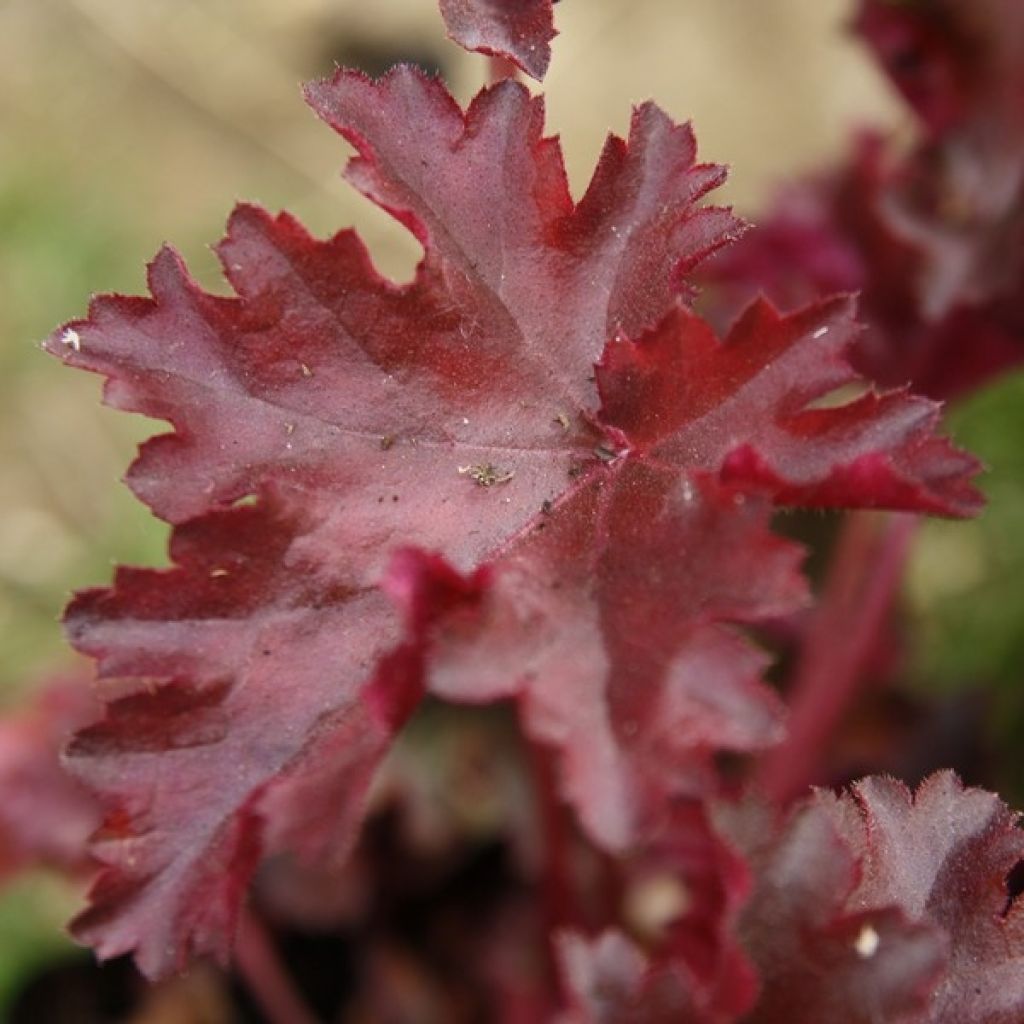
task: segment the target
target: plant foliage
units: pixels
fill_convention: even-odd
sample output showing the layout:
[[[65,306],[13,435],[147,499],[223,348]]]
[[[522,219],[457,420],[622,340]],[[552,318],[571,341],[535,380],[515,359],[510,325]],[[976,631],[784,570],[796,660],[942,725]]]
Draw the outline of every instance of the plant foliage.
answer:
[[[983,132],[1000,91],[1000,132],[1021,98],[1002,70],[960,68],[957,31],[933,39],[925,6],[866,3],[860,26],[887,59],[910,39],[928,73],[898,83],[920,112],[928,138],[897,176],[866,143],[850,169],[810,185],[767,226],[705,264],[744,231],[730,211],[704,202],[725,172],[698,162],[693,134],[649,102],[634,110],[628,139],[609,137],[583,198],[570,196],[558,140],[545,137],[543,101],[509,79],[485,89],[463,111],[439,82],[404,66],[375,81],[346,70],[307,88],[308,103],[356,149],[347,180],[406,227],[424,249],[411,283],[386,281],[353,231],[317,241],[290,216],[239,206],[217,251],[234,295],[206,294],[169,247],[149,265],[149,297],[104,296],[46,343],[65,363],[104,375],[108,405],[170,422],[172,431],[145,443],[127,481],[172,532],[168,569],[119,569],[113,586],[79,593],[65,616],[73,646],[95,659],[104,713],[72,739],[65,763],[103,806],[89,850],[99,869],[74,933],[104,958],[131,953],[146,976],[162,979],[203,955],[229,961],[254,876],[286,861],[312,877],[341,877],[356,861],[394,743],[427,698],[455,705],[511,704],[519,727],[519,768],[532,764],[533,819],[543,835],[541,912],[518,920],[507,941],[551,950],[550,964],[501,983],[538,1019],[569,1021],[1008,1022],[1022,1015],[1020,911],[1008,899],[1005,880],[1023,853],[1014,817],[996,798],[939,773],[912,793],[889,778],[869,777],[838,797],[821,791],[787,807],[765,799],[752,781],[757,754],[787,741],[787,702],[763,678],[770,659],[749,631],[798,630],[810,596],[801,547],[772,529],[779,509],[873,509],[963,517],[979,511],[975,461],[939,436],[939,405],[896,387],[910,364],[922,389],[943,397],[1008,361],[1015,345],[1004,285],[975,289],[1006,210],[946,243],[920,196],[933,152]],[[441,1],[451,33],[466,46],[506,57],[540,78],[553,34],[551,2]],[[981,318],[998,336],[998,358],[970,351],[962,332]],[[714,327],[694,309],[696,277],[710,284]],[[863,287],[868,330],[860,329],[853,297]]]

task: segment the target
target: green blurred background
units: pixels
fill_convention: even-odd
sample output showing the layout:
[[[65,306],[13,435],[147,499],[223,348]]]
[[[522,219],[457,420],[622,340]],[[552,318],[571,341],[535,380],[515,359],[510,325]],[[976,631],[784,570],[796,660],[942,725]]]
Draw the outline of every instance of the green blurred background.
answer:
[[[353,194],[337,177],[348,148],[303,107],[298,84],[341,63],[376,71],[406,58],[438,68],[463,101],[485,80],[486,63],[446,42],[433,0],[22,0],[0,0],[0,529],[0,701],[8,705],[66,659],[56,618],[71,588],[107,582],[113,562],[161,563],[166,533],[117,481],[153,424],[100,408],[98,380],[67,371],[38,351],[38,342],[60,321],[84,313],[91,292],[143,290],[145,262],[165,240],[175,245],[206,284],[221,288],[210,251],[235,200],[257,200],[274,210],[286,206],[322,235],[354,223],[365,234],[382,267],[399,277],[409,275],[417,250],[403,232]],[[549,128],[563,137],[574,187],[581,190],[606,131],[626,128],[630,104],[654,96],[674,117],[694,119],[704,158],[733,164],[728,198],[753,219],[775,184],[840,157],[852,128],[870,124],[908,135],[908,118],[863,50],[843,32],[852,4],[838,0],[563,0],[548,92]],[[914,662],[918,685],[948,689],[980,685],[993,696],[992,729],[1010,751],[1024,713],[1017,680],[1024,657],[1024,539],[1018,526],[1024,506],[1024,379],[1016,376],[967,403],[952,416],[954,434],[992,467],[984,483],[993,505],[976,523],[929,524],[920,536],[906,593],[917,626]],[[50,954],[71,897],[49,880],[29,879],[10,889],[0,905],[0,1003],[30,961]],[[1013,776],[1006,783],[1019,794],[1024,786]]]

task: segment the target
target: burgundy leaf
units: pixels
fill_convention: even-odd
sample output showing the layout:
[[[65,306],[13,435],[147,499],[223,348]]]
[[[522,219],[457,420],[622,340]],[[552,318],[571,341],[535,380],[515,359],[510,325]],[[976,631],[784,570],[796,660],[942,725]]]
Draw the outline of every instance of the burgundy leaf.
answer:
[[[346,70],[307,88],[307,97],[316,111],[360,152],[345,172],[352,184],[404,223],[426,247],[420,286],[442,283],[464,345],[497,331],[508,337],[502,352],[530,348],[533,361],[560,378],[564,392],[586,407],[594,396],[586,380],[607,339],[617,334],[632,336],[658,322],[678,296],[691,297],[684,276],[698,262],[742,233],[743,227],[728,209],[696,205],[726,178],[723,166],[696,163],[696,143],[690,125],[676,125],[649,101],[634,109],[628,141],[609,136],[587,191],[577,205],[571,199],[558,140],[543,137],[544,102],[510,81],[482,91],[463,114],[440,83],[401,67],[377,83]]]
[[[99,808],[86,790],[63,769],[58,755],[73,732],[95,718],[100,709],[85,678],[72,676],[47,684],[26,708],[0,721],[0,880],[22,869],[42,865],[75,872],[94,867],[88,852],[88,838],[100,822]]]
[[[261,506],[215,513],[176,530],[170,552],[178,567],[166,571],[120,569],[114,589],[83,592],[68,610],[68,630],[75,645],[98,658],[108,706],[107,720],[80,733],[69,753],[76,770],[103,798],[107,819],[93,851],[106,868],[92,895],[94,906],[77,920],[74,932],[106,958],[135,949],[140,969],[153,976],[182,968],[190,952],[227,955],[234,932],[239,900],[264,849],[289,848],[306,855],[343,854],[355,839],[364,791],[392,729],[390,723],[373,716],[357,694],[387,638],[390,619],[385,600],[373,591],[352,592],[343,581],[328,579],[331,568],[297,556],[287,524]],[[379,672],[386,677],[392,662],[384,660]]]
[[[627,883],[623,919],[613,923],[626,925],[644,941],[650,953],[653,971],[683,980],[695,1018],[719,1021],[747,1013],[754,1005],[759,984],[752,963],[738,940],[737,925],[755,882],[745,861],[711,824],[706,801],[666,799],[656,813],[651,814],[640,851],[625,862]]]
[[[949,967],[922,1020],[932,1024],[1011,1024],[1024,1017],[1024,915],[1018,902],[1008,908],[1007,875],[1024,857],[1024,834],[1017,825],[1017,818],[995,795],[976,789],[965,789],[952,772],[934,774],[913,794],[893,779],[874,777],[861,782],[839,800],[821,793],[818,800],[861,863],[860,878],[847,903],[851,910],[867,914],[895,905],[908,919],[942,929],[948,939]],[[875,955],[880,959],[888,955],[883,937]]]
[[[722,623],[754,621],[791,610],[806,598],[798,568],[801,550],[768,532],[768,506],[703,478],[679,480],[676,473],[626,457],[595,473],[534,524],[533,530],[475,581],[461,581],[433,558],[409,551],[395,562],[387,584],[404,605],[411,621],[430,612],[436,621],[429,634],[430,689],[441,697],[462,702],[518,697],[527,735],[560,751],[563,791],[598,844],[620,850],[638,841],[668,792],[706,790],[716,749],[753,750],[781,738],[781,705],[758,680],[766,658]],[[436,600],[446,580],[473,593],[460,602]]]
[[[747,856],[756,886],[740,915],[739,936],[761,975],[757,1003],[729,1014],[699,1007],[684,960],[650,953],[614,931],[589,940],[578,934],[561,937],[561,962],[571,1008],[565,1021],[584,1024],[625,1021],[701,1023],[741,1020],[746,1024],[873,1024],[880,1021],[922,1024],[1010,1024],[1021,1018],[1020,913],[1016,904],[1007,909],[1006,877],[1024,853],[1024,838],[1013,817],[993,795],[963,788],[949,772],[926,781],[915,797],[895,781],[870,777],[839,798],[819,792],[779,823],[771,809],[754,802],[717,806],[717,820]]]
[[[607,333],[655,320],[680,292],[679,272],[735,230],[730,215],[692,205],[722,174],[693,164],[693,137],[650,106],[637,112],[631,143],[610,142],[587,197],[573,208],[555,144],[540,140],[540,105],[511,82],[484,93],[465,119],[439,85],[405,69],[376,86],[353,74],[312,90],[321,101],[351,114],[364,153],[352,174],[429,245],[414,284],[400,290],[379,277],[353,234],[315,243],[293,220],[242,207],[220,251],[239,297],[225,300],[201,292],[172,253],[162,252],[149,271],[153,299],[100,298],[87,321],[68,327],[49,343],[69,361],[108,375],[108,402],[171,420],[177,431],[146,444],[129,480],[162,518],[177,523],[169,572],[122,571],[114,590],[85,593],[68,612],[68,628],[77,646],[97,657],[109,687],[110,717],[75,744],[74,763],[108,804],[108,832],[97,852],[109,866],[77,931],[107,957],[133,948],[147,974],[167,973],[193,952],[228,950],[239,895],[262,850],[287,846],[340,856],[351,842],[366,782],[390,735],[417,701],[416,657],[403,649],[393,608],[373,587],[396,543],[443,549],[458,565],[472,566],[512,537],[566,487],[577,464],[599,464],[583,395],[597,403],[588,375]],[[416,124],[423,153],[396,144],[394,124]],[[629,285],[641,271],[649,287],[640,292]],[[252,494],[255,507],[223,507]]]
[[[971,5],[942,0],[895,5],[863,0],[857,25],[897,84],[922,118],[927,130],[921,146],[891,174],[879,206],[883,219],[918,251],[915,285],[925,319],[933,321],[956,311],[959,305],[980,308],[1005,326],[1007,299],[1012,306],[1014,340],[1019,339],[1022,312],[1019,297],[1024,276],[1024,78],[1024,8],[1011,0],[979,0]],[[967,349],[975,346],[969,336],[960,343]],[[985,309],[994,302],[1003,309]]]
[[[731,627],[788,609],[802,596],[793,547],[767,533],[765,497],[822,507],[846,502],[965,514],[977,505],[967,480],[975,464],[931,436],[935,407],[897,394],[868,396],[831,410],[806,407],[851,379],[841,354],[852,327],[845,299],[784,318],[760,306],[721,344],[684,307],[682,273],[738,231],[730,213],[695,205],[723,174],[695,162],[693,135],[648,104],[635,111],[629,142],[610,139],[582,201],[570,200],[558,144],[542,137],[542,104],[514,82],[483,91],[464,115],[439,84],[404,68],[375,83],[346,71],[308,90],[313,105],[360,150],[348,177],[420,239],[425,255],[411,284],[399,287],[379,277],[353,233],[315,242],[293,219],[240,207],[219,250],[235,296],[205,294],[168,249],[150,266],[151,299],[104,298],[47,343],[68,362],[106,375],[109,404],[171,421],[175,431],[145,444],[129,482],[158,516],[176,525],[169,570],[121,570],[111,590],[85,592],[66,616],[74,644],[97,659],[109,716],[80,736],[71,752],[78,771],[102,796],[108,816],[96,853],[106,866],[77,932],[106,956],[132,950],[148,975],[168,973],[193,954],[228,952],[245,884],[262,855],[287,848],[312,859],[340,858],[352,843],[373,769],[422,693],[425,646],[438,658],[427,679],[437,692],[473,702],[520,694],[530,736],[559,748],[568,793],[594,834],[611,847],[630,841],[630,793],[698,792],[714,749],[752,750],[778,735],[778,706],[756,680],[763,661]],[[384,577],[406,610],[406,628],[378,585]],[[471,688],[457,667],[486,659]],[[547,673],[569,663],[576,673],[555,687]],[[683,389],[677,395],[656,382],[661,372]]]
[[[819,506],[876,506],[965,515],[978,510],[979,495],[966,482],[976,463],[933,436],[940,412],[936,404],[900,392],[868,393],[843,405],[809,409],[809,405],[858,379],[845,357],[855,330],[850,300],[838,297],[783,318],[764,300],[750,306],[722,344],[697,316],[682,309],[638,341],[612,341],[598,370],[605,422],[619,428],[650,460],[678,467],[698,465],[718,469],[727,481],[770,493],[779,504]]]
[[[569,995],[570,1006],[558,1024],[620,1024],[626,1020],[634,1024],[698,1024],[703,1019],[696,1015],[685,976],[668,964],[653,968],[642,950],[619,931],[607,931],[592,939],[572,932],[560,936],[559,952],[565,987]]]
[[[977,0],[969,5],[950,0],[919,0],[898,4],[876,0],[861,0],[856,27],[875,50],[883,67],[934,137],[963,129],[965,121],[1003,121],[1003,127],[1024,128],[1024,72],[1021,61],[1024,56],[1024,11],[1015,0]]]
[[[550,42],[556,34],[553,15],[553,0],[440,0],[441,11],[451,38],[467,49],[507,58],[536,79],[543,79],[551,58]]]
[[[950,235],[945,221],[957,202],[949,201],[943,211],[914,210],[908,183],[920,176],[916,190],[932,191],[927,179],[936,176],[931,160],[923,157],[921,171],[893,164],[878,136],[861,137],[848,163],[829,174],[805,180],[786,190],[762,225],[708,264],[701,276],[714,289],[713,320],[728,321],[760,292],[785,309],[794,309],[837,291],[859,291],[865,329],[856,341],[851,361],[870,379],[890,388],[912,381],[915,390],[941,400],[965,395],[1024,358],[1019,338],[1024,312],[1019,306],[1019,262],[1007,256],[1017,250],[1003,227],[980,223],[970,230],[970,243],[955,224]],[[1011,205],[1008,227],[1018,217]],[[1001,187],[988,194],[1005,195]]]
[[[924,124],[923,139],[909,155],[896,156],[874,135],[860,140],[847,164],[830,175],[803,181],[786,193],[761,230],[709,270],[709,279],[720,287],[719,303],[733,313],[760,289],[788,309],[840,289],[862,289],[866,326],[855,362],[870,378],[890,387],[912,381],[917,390],[937,398],[959,397],[1024,358],[1020,337],[1024,314],[1020,299],[1024,277],[1024,31],[1024,8],[1011,0],[984,0],[971,4],[942,0],[914,0],[904,3],[862,0],[856,25]]]
[[[762,989],[754,1011],[742,1019],[750,1024],[817,1024],[832,1020],[850,1024],[872,1024],[884,1020],[910,1024],[930,1020],[926,1013],[933,991],[942,974],[946,956],[945,935],[931,923],[915,921],[889,903],[862,908],[854,898],[860,875],[858,859],[828,812],[814,801],[801,807],[781,826],[774,822],[772,811],[751,804],[722,814],[724,829],[747,857],[757,882],[754,893],[742,914],[739,929],[740,938],[760,974]]]

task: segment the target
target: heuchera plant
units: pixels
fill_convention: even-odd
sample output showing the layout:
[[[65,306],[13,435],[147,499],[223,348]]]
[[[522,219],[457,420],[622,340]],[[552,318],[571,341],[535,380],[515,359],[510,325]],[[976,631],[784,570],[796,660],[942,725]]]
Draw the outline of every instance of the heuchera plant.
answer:
[[[405,753],[393,745],[423,704],[511,706],[519,735],[505,745],[530,798],[509,798],[507,830],[528,882],[464,930],[458,969],[475,1002],[466,1016],[426,985],[431,1012],[398,1009],[385,954],[369,953],[359,1019],[503,1021],[1014,1024],[1024,1018],[1024,920],[1006,885],[1024,850],[1015,818],[997,798],[939,772],[913,792],[889,778],[869,777],[843,793],[809,792],[836,724],[855,694],[898,585],[913,518],[852,513],[842,526],[818,610],[809,614],[803,549],[771,528],[778,509],[873,509],[963,517],[978,512],[977,463],[936,434],[940,406],[901,387],[876,391],[865,374],[948,398],[1017,357],[1019,261],[995,279],[984,270],[1019,229],[1019,174],[997,210],[948,205],[963,161],[984,177],[1021,156],[1019,68],[1000,25],[1014,5],[988,0],[968,31],[962,5],[864,3],[860,23],[923,118],[922,148],[891,169],[877,140],[861,145],[850,168],[794,191],[767,225],[705,264],[745,229],[728,210],[704,203],[725,172],[697,160],[693,134],[649,102],[634,110],[628,139],[609,138],[584,196],[571,198],[558,141],[544,135],[543,101],[511,78],[494,83],[462,111],[440,82],[404,66],[375,81],[345,69],[305,91],[312,108],[357,149],[347,180],[409,229],[424,249],[413,281],[399,286],[381,277],[354,232],[316,241],[290,216],[239,206],[218,249],[233,297],[204,293],[171,248],[149,266],[149,298],[103,297],[46,343],[62,361],[105,376],[107,404],[171,422],[174,431],[145,443],[127,482],[172,532],[170,569],[120,569],[112,587],[78,594],[65,618],[73,646],[96,660],[103,710],[66,748],[67,791],[46,777],[41,813],[70,799],[76,828],[89,828],[97,800],[104,819],[79,857],[61,845],[52,858],[96,876],[73,933],[104,959],[128,953],[151,980],[175,974],[197,957],[238,958],[273,1018],[309,1019],[273,963],[264,920],[296,919],[358,880],[377,896],[425,856],[411,829],[382,849],[371,823]],[[440,0],[453,37],[542,77],[553,32],[551,1]],[[789,686],[763,681],[769,658],[748,632],[788,650]],[[415,805],[423,786],[406,770],[400,800]],[[694,311],[695,280],[705,282],[710,322]],[[862,289],[867,331],[858,324],[853,290]],[[50,740],[32,746],[40,765],[52,757]],[[978,23],[992,29],[989,52],[978,46]]]

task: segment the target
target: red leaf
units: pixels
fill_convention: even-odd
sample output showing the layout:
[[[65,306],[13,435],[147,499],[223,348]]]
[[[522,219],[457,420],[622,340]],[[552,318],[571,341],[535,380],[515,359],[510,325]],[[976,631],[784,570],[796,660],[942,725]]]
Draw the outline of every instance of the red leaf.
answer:
[[[79,734],[69,753],[78,774],[102,795],[108,816],[93,851],[106,868],[92,895],[94,906],[77,920],[74,932],[106,958],[134,949],[141,970],[153,976],[182,967],[191,951],[227,955],[235,928],[238,903],[264,847],[293,849],[306,856],[343,855],[355,838],[364,792],[391,730],[358,699],[359,688],[388,638],[389,614],[385,600],[374,592],[348,590],[333,564],[316,564],[296,552],[288,523],[273,517],[267,505],[215,513],[176,530],[170,554],[179,567],[166,571],[120,569],[114,590],[83,592],[67,611],[68,628],[75,645],[98,658],[109,701],[107,719]],[[378,670],[386,678],[391,661]]]
[[[668,964],[653,969],[642,950],[620,932],[607,931],[592,940],[576,933],[567,933],[560,937],[559,954],[564,983],[570,999],[570,1008],[558,1024],[618,1024],[627,1020],[633,1024],[696,1024],[702,1019],[696,1015],[685,976]]]
[[[75,872],[93,867],[88,851],[88,838],[99,823],[99,810],[87,791],[62,768],[58,754],[73,732],[95,717],[99,708],[85,679],[73,677],[48,684],[25,709],[0,721],[0,880],[24,868],[42,865]]]
[[[878,1020],[923,1023],[932,992],[942,973],[947,945],[940,930],[930,923],[916,922],[888,902],[864,908],[854,897],[861,871],[856,857],[827,810],[812,802],[798,809],[781,828],[768,810],[749,805],[722,814],[725,831],[748,858],[756,881],[754,894],[741,917],[738,935],[760,974],[762,990],[753,1012],[742,1019],[751,1024],[817,1024],[832,1020],[850,1024],[874,1024]]]
[[[595,473],[548,514],[477,585],[477,598],[450,611],[450,602],[432,604],[437,623],[430,634],[430,689],[447,700],[488,702],[513,696],[519,698],[525,729],[532,739],[560,750],[563,788],[595,842],[617,851],[639,841],[669,792],[706,790],[714,750],[750,751],[781,738],[780,702],[758,680],[766,659],[721,623],[754,621],[793,609],[806,597],[799,571],[800,550],[767,532],[768,507],[702,478],[679,480],[677,474],[627,457]],[[393,567],[391,589],[404,591],[407,613],[413,618],[436,590],[440,568],[434,559],[407,554]]]
[[[994,223],[985,218],[950,224],[951,211],[959,205],[960,184],[944,183],[937,169],[946,162],[924,153],[905,166],[893,166],[879,137],[861,137],[848,163],[830,174],[807,180],[786,190],[760,227],[708,264],[701,275],[715,290],[716,319],[729,319],[754,296],[762,292],[785,309],[793,309],[837,291],[860,291],[865,328],[853,352],[853,364],[872,380],[890,388],[912,381],[916,391],[942,400],[964,395],[1024,358],[1024,349],[1019,340],[1019,261],[1007,256],[1020,248],[1005,234],[1018,218],[1019,198],[1006,211],[993,210]],[[914,209],[916,195],[943,194],[944,210]],[[998,199],[1006,193],[983,172],[975,182],[979,192]],[[951,144],[960,153],[971,151],[958,136]]]
[[[628,141],[609,136],[590,185],[578,205],[571,200],[558,140],[543,137],[544,102],[510,81],[482,91],[464,114],[440,84],[408,68],[399,68],[377,83],[346,70],[307,88],[307,98],[320,115],[360,152],[345,174],[356,187],[403,222],[426,247],[421,284],[433,283],[429,271],[445,274],[444,287],[464,344],[486,330],[511,336],[501,351],[506,358],[523,347],[560,377],[564,391],[585,406],[594,398],[586,380],[608,337],[635,334],[659,321],[678,295],[690,296],[683,277],[696,263],[740,234],[743,228],[729,210],[696,204],[726,178],[724,167],[696,163],[696,144],[690,125],[674,125],[658,107],[648,102],[634,108]]]
[[[684,984],[695,1016],[713,1021],[730,1020],[751,1010],[759,987],[754,968],[737,937],[737,924],[745,904],[749,899],[754,881],[744,860],[713,827],[705,801],[665,800],[659,814],[651,816],[641,852],[628,861],[624,922],[647,943],[655,973],[677,976]]]
[[[537,80],[543,79],[551,58],[550,42],[557,33],[554,27],[553,0],[440,0],[440,6],[450,37],[466,49],[508,58]]]
[[[976,463],[933,436],[940,412],[936,404],[898,392],[866,395],[830,408],[807,408],[840,387],[859,381],[844,357],[855,331],[851,301],[838,297],[783,318],[764,300],[751,305],[722,344],[696,315],[680,310],[637,342],[611,342],[599,369],[604,421],[623,430],[635,447],[651,459],[681,468],[695,465],[719,470],[725,480],[768,493],[780,504],[818,506],[878,506],[965,515],[978,511],[980,498],[966,482]]]
[[[1013,814],[992,794],[963,788],[950,772],[934,775],[913,795],[892,779],[868,778],[840,798],[822,792],[804,802],[784,823],[775,822],[772,810],[753,803],[717,806],[718,823],[747,856],[755,883],[754,892],[739,916],[739,939],[760,973],[761,990],[754,1006],[740,1019],[751,1024],[872,1024],[880,1020],[919,1024],[1009,1024],[1020,1019],[1024,1004],[1020,950],[1024,947],[1020,906],[1007,906],[1007,875],[1024,856],[1024,837]],[[610,932],[593,941],[566,935],[561,944],[563,970],[572,1002],[572,1024],[623,1020],[705,1022],[736,1018],[710,1015],[699,1006],[685,960],[648,955],[621,935]]]
[[[107,865],[77,932],[107,956],[133,949],[147,974],[166,974],[193,953],[227,953],[245,883],[263,852],[294,848],[309,858],[341,857],[352,841],[373,768],[420,696],[423,643],[432,639],[442,667],[476,656],[466,617],[495,636],[490,672],[454,696],[479,702],[522,690],[531,734],[562,748],[569,790],[595,833],[611,846],[629,841],[629,790],[642,773],[644,794],[697,788],[714,748],[751,749],[776,735],[778,707],[755,680],[762,660],[728,627],[788,608],[801,594],[793,548],[766,532],[767,506],[736,485],[806,504],[881,503],[962,514],[975,507],[966,479],[974,464],[929,436],[934,407],[895,394],[832,410],[803,407],[848,379],[837,342],[814,337],[820,323],[841,338],[851,333],[845,300],[786,319],[759,307],[722,346],[680,307],[681,273],[737,232],[731,214],[694,205],[723,175],[694,161],[694,138],[649,104],[635,111],[629,143],[610,139],[584,199],[572,204],[557,143],[542,138],[542,104],[513,82],[483,92],[464,115],[439,84],[403,68],[377,83],[347,72],[308,90],[313,105],[360,150],[348,177],[412,230],[426,251],[413,283],[400,288],[380,278],[353,233],[317,243],[294,220],[240,207],[219,250],[236,297],[204,294],[168,250],[150,268],[151,299],[105,298],[48,343],[69,362],[106,375],[109,404],[170,420],[176,430],[145,445],[129,482],[159,516],[176,524],[169,571],[121,570],[112,590],[83,593],[67,612],[73,642],[98,659],[110,714],[75,743],[74,762],[107,804],[106,834],[95,852]],[[580,638],[573,705],[542,676],[524,694],[522,664],[535,656],[539,671],[566,662],[574,634]],[[377,587],[394,552],[413,547],[443,555],[406,555],[388,577],[407,607],[407,631]],[[688,362],[693,377],[680,397],[657,388],[644,360],[677,379],[676,360]],[[625,396],[637,386],[657,400],[648,416],[637,414]],[[601,397],[591,376],[607,338],[618,336],[601,363]],[[518,603],[533,614],[534,635],[521,636]],[[579,599],[567,605],[547,583],[558,580]],[[464,646],[443,645],[441,632],[461,629]],[[606,717],[608,695],[634,717]],[[593,752],[580,741],[596,727]],[[660,712],[677,730],[658,729]]]
[[[925,321],[936,321],[967,307],[976,317],[960,324],[965,362],[974,362],[969,350],[1016,349],[1015,362],[1020,360],[1021,287],[1024,282],[1024,33],[1024,8],[1014,0],[981,0],[967,5],[945,0],[897,5],[862,0],[857,26],[924,123],[927,132],[920,148],[891,174],[878,201],[878,218],[915,250],[920,266],[912,276]]]
[[[896,5],[878,0],[862,0],[855,27],[874,48],[883,67],[934,137],[963,129],[965,122],[1002,121],[1002,130],[1024,128],[1022,57],[1024,53],[1024,11],[1015,0],[978,0],[967,6],[951,0],[934,0]]]
[[[995,795],[976,789],[966,789],[950,771],[933,775],[913,794],[893,779],[871,777],[854,786],[852,793],[837,800],[823,793],[817,799],[861,863],[860,879],[847,904],[865,915],[893,905],[911,920],[941,929],[948,939],[949,968],[930,1003],[925,1019],[931,1024],[993,1024],[1020,1020],[1024,1014],[1024,912],[1018,901],[1008,908],[1007,875],[1024,857],[1024,834],[1017,825],[1017,818]],[[887,953],[882,939],[876,948],[879,959]]]
[[[898,1020],[904,1024],[994,1024],[1019,1020],[1024,1003],[1020,957],[1022,942],[1020,907],[1007,905],[1006,876],[1024,854],[1024,837],[1010,812],[992,794],[963,789],[951,773],[939,773],[913,795],[893,780],[870,778],[840,798],[818,793],[779,824],[769,809],[752,803],[718,807],[719,822],[747,856],[757,884],[740,916],[739,938],[759,970],[762,988],[754,1006],[740,1018],[747,1024],[820,1024],[825,1021],[859,1024]],[[563,972],[570,999],[572,1024],[597,1024],[622,1020],[690,1024],[737,1019],[700,1008],[684,961],[649,955],[618,933],[607,933],[594,940],[568,934],[560,942]]]
[[[82,736],[73,753],[80,770],[108,801],[108,837],[97,852],[110,866],[77,930],[107,957],[134,948],[145,972],[167,973],[193,951],[227,952],[239,894],[263,847],[298,846],[307,854],[342,853],[351,840],[363,789],[387,737],[416,701],[415,658],[399,649],[375,671],[374,664],[401,641],[390,605],[371,588],[396,542],[442,548],[461,565],[472,565],[505,542],[566,486],[569,469],[592,456],[597,433],[587,422],[588,374],[607,332],[646,324],[674,300],[679,272],[735,229],[726,211],[698,211],[693,204],[722,174],[693,164],[693,138],[650,105],[637,111],[630,145],[611,140],[586,198],[573,208],[555,144],[540,140],[540,104],[511,82],[484,93],[465,119],[439,85],[404,69],[377,85],[351,74],[311,90],[364,150],[351,174],[429,245],[415,283],[401,290],[378,278],[353,234],[317,244],[292,220],[241,207],[220,250],[239,299],[204,295],[167,251],[151,267],[152,300],[100,299],[90,317],[50,342],[70,361],[109,375],[108,402],[172,420],[177,431],[147,444],[130,475],[133,488],[164,518],[179,523],[170,552],[178,568],[165,572],[122,571],[114,591],[84,593],[67,613],[72,640],[99,659],[103,679],[138,679],[112,686],[109,720]],[[419,147],[399,144],[396,124],[416,125]],[[254,492],[256,507],[209,511]],[[647,289],[629,287],[642,271]],[[372,679],[371,700],[358,696]]]
[[[875,137],[861,139],[846,166],[827,176],[798,183],[765,222],[766,227],[709,272],[710,279],[724,285],[728,307],[735,309],[754,291],[762,290],[788,309],[840,289],[862,289],[864,316],[869,329],[859,345],[857,366],[885,386],[912,381],[917,391],[940,398],[958,397],[1024,359],[1021,337],[1024,236],[1024,7],[1012,0],[882,2],[861,0],[856,26],[923,123],[922,141],[909,155],[897,158]]]

